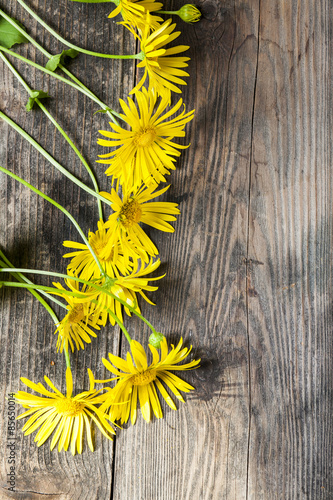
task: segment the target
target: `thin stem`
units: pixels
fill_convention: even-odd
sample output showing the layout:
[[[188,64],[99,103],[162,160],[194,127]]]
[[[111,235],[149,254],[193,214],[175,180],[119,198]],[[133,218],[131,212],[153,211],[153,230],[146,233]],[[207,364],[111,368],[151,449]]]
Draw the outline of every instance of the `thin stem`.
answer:
[[[20,182],[27,187],[37,194],[41,196],[55,206],[60,210],[68,217],[75,227],[79,233],[84,242],[87,246],[98,266],[102,276],[106,275],[96,255],[84,234],[81,228],[74,218],[66,209],[49,197],[30,184],[11,172],[4,168],[0,166],[0,170],[14,179]],[[0,112],[0,117],[4,114]]]
[[[49,313],[55,325],[58,326],[59,320],[57,316],[53,310],[35,289],[30,288],[29,290],[32,295],[42,304]],[[12,275],[21,283],[28,283],[32,284],[30,280],[28,280],[25,276],[18,272],[13,272],[11,269],[14,267],[4,254],[0,248],[0,255],[1,257],[9,267],[8,272]],[[64,353],[66,362],[66,367],[70,367],[70,359],[68,350],[65,345]],[[62,303],[56,301],[62,306],[66,308]],[[49,296],[52,300],[54,298]]]
[[[72,148],[86,169],[91,179],[95,189],[95,191],[99,196],[99,187],[95,176],[87,162],[83,156],[75,145],[59,124],[52,116],[41,102],[36,97],[35,101],[40,108],[50,120],[66,140]],[[103,221],[103,214],[102,203],[100,197],[98,197],[97,200],[99,214],[99,218]]]
[[[106,111],[106,113],[109,117],[115,124],[119,126],[119,122],[116,120],[115,116],[119,119],[123,121],[125,120],[123,119],[119,113],[112,109],[106,104],[102,101],[79,80],[65,67],[59,63],[58,68],[60,69],[90,95],[96,103],[99,103],[102,108]]]
[[[30,88],[23,78],[16,70],[11,64],[1,51],[0,52],[0,56],[1,58],[20,82],[31,97],[31,90]]]
[[[4,262],[0,262],[0,266],[8,266],[7,272],[9,273],[15,278],[22,283],[28,283],[31,285],[35,284],[34,283],[21,273],[17,271],[14,267],[6,257],[0,249],[0,255]],[[38,290],[41,292],[40,293],[59,306],[65,308],[63,309],[67,309],[67,308],[64,303],[57,299],[51,295],[50,295],[43,290]],[[37,299],[38,297],[31,291],[32,295],[34,295]],[[2,268],[5,269],[5,267]]]
[[[24,30],[14,19],[9,16],[1,9],[0,10],[0,16],[4,18],[18,30],[25,38],[43,53],[47,58],[51,58],[53,56],[45,49]]]
[[[63,136],[75,152],[86,169],[94,185],[95,190],[99,195],[99,189],[97,181],[90,167],[82,155],[74,144],[69,137],[40,101],[36,97],[35,102],[42,110],[58,130]],[[0,56],[1,58],[24,87],[31,97],[33,92],[33,91],[28,85],[22,77],[11,64],[0,50]],[[97,199],[99,213],[99,217],[103,222],[103,214],[101,200]]]
[[[0,288],[3,286],[10,287],[25,288],[29,290],[31,290],[30,289],[39,291],[43,290],[52,293],[56,293],[62,295],[66,295],[77,298],[81,298],[85,295],[82,293],[77,293],[73,292],[63,289],[59,289],[46,286],[42,285],[38,285],[31,283],[14,282],[8,281],[0,281]]]
[[[45,308],[49,313],[51,317],[55,324],[59,322],[58,318],[54,311],[40,295],[36,290],[32,289],[29,290],[32,295],[39,300],[39,301]],[[20,272],[16,272],[13,270],[13,266],[14,267],[2,252],[0,249],[0,253],[1,257],[9,267],[6,272],[10,273],[13,277],[14,277],[21,283],[27,283],[24,278],[24,277]]]
[[[179,11],[166,11],[161,10],[154,12],[157,14],[166,14],[177,15]]]
[[[101,53],[94,52],[78,47],[71,43],[66,40],[62,37],[49,26],[33,11],[21,0],[17,0],[31,16],[35,19],[50,33],[57,39],[63,43],[63,44],[76,50],[83,53],[97,57],[116,59],[140,59],[142,54],[128,55],[113,55]]]
[[[119,118],[122,119],[118,113],[117,113],[102,101],[89,89],[77,78],[66,68],[60,64],[57,66],[78,85],[88,93],[90,94],[89,97],[93,99],[97,103],[105,110],[107,110],[107,113],[111,120],[115,123],[119,125],[113,114]],[[0,15],[3,17],[11,24],[29,41],[41,52],[49,59],[53,56],[46,50],[33,38],[13,19],[6,14],[0,9]]]
[[[47,271],[36,270],[26,269],[16,269],[15,267],[14,271],[28,273],[45,275],[57,277],[60,277],[64,279],[76,281],[90,286],[96,289],[96,290],[104,293],[120,303],[126,308],[141,319],[154,333],[157,333],[155,329],[151,323],[145,318],[134,308],[111,292],[100,286],[92,282],[89,282],[73,276],[70,276],[59,273],[55,273]],[[82,297],[82,293],[79,295],[68,292],[68,295]],[[57,293],[64,293],[64,290],[56,289]],[[8,272],[8,270],[4,268],[5,269],[0,269],[0,272]],[[46,287],[48,292],[50,287]],[[118,282],[115,278],[114,283]],[[53,291],[55,289],[50,289]]]
[[[63,77],[28,59],[0,45],[0,50],[11,55],[16,58],[34,67],[55,78],[69,85],[85,95],[89,97],[94,101],[100,105],[101,105],[101,101],[97,98],[91,92],[85,88],[70,81]]]
[[[66,363],[66,368],[71,368],[70,357],[68,349],[64,344],[64,352]]]
[[[73,182],[81,188],[96,198],[100,200],[109,205],[111,205],[106,198],[105,198],[78,179],[53,158],[44,148],[20,127],[6,115],[0,111],[0,117],[16,130],[21,135],[31,144],[51,163],[62,173]]]
[[[56,273],[48,271],[39,270],[27,269],[23,269],[13,268],[13,271],[18,272],[30,274],[34,274],[50,276],[55,277],[62,278],[66,280],[70,280],[78,282],[84,284],[88,286],[94,286],[99,290],[104,292],[104,288],[97,285],[94,285],[94,283],[89,281],[84,280],[75,276],[71,276],[66,274],[60,273]],[[6,268],[0,268],[0,272],[8,272],[10,271]],[[112,281],[116,282],[116,278]]]

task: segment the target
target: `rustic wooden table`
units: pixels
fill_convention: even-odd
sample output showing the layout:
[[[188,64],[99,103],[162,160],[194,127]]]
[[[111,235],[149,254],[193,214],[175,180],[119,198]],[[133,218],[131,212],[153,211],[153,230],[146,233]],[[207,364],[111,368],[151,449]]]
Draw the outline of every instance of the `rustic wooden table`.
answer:
[[[188,109],[196,109],[195,120],[187,127],[191,147],[183,153],[179,168],[171,175],[171,187],[165,199],[180,203],[181,212],[174,235],[149,231],[161,252],[162,268],[167,274],[152,297],[158,306],[141,305],[146,316],[174,342],[181,336],[194,347],[194,356],[203,358],[201,368],[184,376],[197,389],[176,412],[164,407],[164,419],[146,424],[140,416],[137,423],[118,432],[113,443],[96,436],[96,451],[72,457],[70,453],[50,451],[48,443],[38,449],[31,436],[23,438],[19,421],[16,436],[16,492],[7,490],[7,394],[25,388],[18,379],[22,376],[41,382],[45,373],[59,386],[65,387],[63,356],[56,353],[56,341],[49,315],[29,293],[23,290],[2,289],[1,330],[1,450],[1,499],[130,500],[333,499],[332,449],[332,224],[332,34],[333,4],[328,0],[252,0],[248,2],[207,0],[201,4],[203,21],[191,27],[177,20],[182,42],[190,45],[190,79],[182,94]],[[16,266],[65,272],[62,241],[76,238],[75,230],[61,212],[13,180],[1,174],[1,248]],[[65,206],[86,230],[95,229],[98,217],[95,200],[71,183],[4,122],[0,121],[0,164],[19,175]],[[90,5],[61,0],[26,0],[29,5],[58,32],[77,45],[106,53],[135,53],[133,37],[107,16],[113,7],[106,4]],[[33,88],[49,91],[47,106],[92,165],[104,190],[110,184],[103,174],[105,166],[94,163],[102,149],[96,143],[99,129],[107,128],[107,116],[93,113],[99,108],[78,92],[14,59],[10,60]],[[17,122],[63,165],[88,184],[89,179],[72,150],[38,108],[26,114],[27,93],[0,62],[0,109]],[[81,55],[68,67],[105,102],[113,106],[132,89],[137,77],[134,63],[99,59]],[[73,356],[74,385],[80,390],[87,386],[87,367],[92,367],[101,379],[106,375],[100,359],[109,353],[128,350],[117,329],[107,326],[88,347]],[[29,33],[54,54],[64,49],[13,0],[0,0],[1,8],[27,26]],[[136,340],[145,341],[148,331],[134,318],[125,321]],[[15,48],[17,52],[44,65],[46,61],[29,43]],[[178,1],[164,6],[170,10],[182,4]],[[34,278],[49,285],[53,278]]]

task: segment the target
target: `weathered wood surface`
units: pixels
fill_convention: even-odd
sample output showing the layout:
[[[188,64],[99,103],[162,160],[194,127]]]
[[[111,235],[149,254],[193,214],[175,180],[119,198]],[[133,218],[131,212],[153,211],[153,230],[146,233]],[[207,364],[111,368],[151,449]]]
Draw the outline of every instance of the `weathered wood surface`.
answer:
[[[194,355],[202,358],[202,367],[186,376],[197,389],[176,412],[165,408],[165,418],[147,425],[140,417],[136,425],[119,431],[113,444],[97,437],[96,452],[74,457],[69,453],[50,452],[47,444],[37,450],[32,437],[23,438],[18,424],[17,438],[16,493],[6,491],[6,452],[1,462],[1,498],[77,500],[108,499],[116,500],[333,499],[332,457],[332,183],[331,179],[332,123],[332,3],[326,0],[209,1],[202,3],[203,21],[192,27],[180,23],[182,42],[191,44],[190,80],[183,96],[188,109],[196,108],[196,119],[187,129],[191,148],[183,154],[178,170],[173,174],[167,199],[178,201],[182,212],[173,235],[150,233],[160,249],[166,277],[153,297],[158,307],[143,306],[144,314],[174,341],[181,335],[194,346]],[[64,360],[56,353],[52,325],[47,312],[25,291],[3,290],[1,320],[1,449],[7,444],[6,394],[21,388],[20,375],[41,382],[44,373],[64,388]],[[76,238],[75,230],[60,212],[13,181],[1,175],[1,246],[16,266],[65,271],[61,241]],[[98,215],[95,202],[67,180],[4,123],[0,122],[0,163],[37,186],[67,208],[87,230],[95,227]],[[108,4],[86,5],[60,0],[29,0],[29,5],[66,38],[81,46],[110,53],[135,51],[131,37],[107,17]],[[15,61],[16,67],[34,88],[48,90],[53,97],[47,106],[83,151],[106,189],[103,168],[94,163],[100,149],[96,144],[98,129],[107,127],[105,115],[93,115],[97,106],[67,87]],[[76,175],[88,182],[87,175],[70,149],[39,110],[25,114],[26,93],[0,63],[0,107]],[[80,55],[69,68],[110,106],[130,91],[136,78],[134,63],[98,60]],[[101,357],[127,348],[116,330],[108,326],[85,350],[74,357],[73,370],[80,390],[87,383],[86,368],[96,368],[97,376],[104,377]],[[30,33],[55,54],[63,49],[12,0],[0,0],[1,8],[27,25]],[[131,333],[142,342],[148,333],[134,317],[127,324]],[[20,53],[41,62],[47,62],[29,45],[16,48]],[[52,279],[38,280],[48,285]]]

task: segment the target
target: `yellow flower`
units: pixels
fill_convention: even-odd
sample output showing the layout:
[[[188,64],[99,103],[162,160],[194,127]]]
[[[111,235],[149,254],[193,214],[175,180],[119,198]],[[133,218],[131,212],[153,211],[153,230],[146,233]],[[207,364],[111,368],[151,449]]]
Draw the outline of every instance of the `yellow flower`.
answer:
[[[77,349],[84,348],[84,342],[91,343],[91,337],[97,337],[96,333],[89,327],[99,330],[100,318],[91,307],[90,300],[85,293],[87,287],[83,286],[80,292],[80,286],[78,282],[69,279],[65,281],[71,292],[77,293],[79,297],[75,297],[60,293],[53,292],[53,294],[62,296],[68,303],[67,309],[69,310],[66,316],[62,319],[54,333],[58,333],[57,348],[61,353],[64,347],[68,351],[68,343],[74,353],[74,342]],[[65,288],[59,283],[52,283],[58,290],[65,290]]]
[[[146,233],[143,230],[140,225],[141,222],[165,232],[174,232],[174,228],[168,222],[177,220],[175,216],[180,213],[176,203],[166,202],[149,202],[149,201],[165,192],[170,187],[168,186],[156,192],[152,192],[155,187],[151,186],[147,188],[143,187],[134,193],[124,191],[123,199],[122,201],[114,189],[112,189],[111,194],[104,192],[101,194],[111,201],[111,206],[114,211],[110,216],[104,227],[110,228],[110,234],[109,245],[112,246],[115,241],[125,238],[133,244],[134,249],[138,248],[145,252],[150,256],[154,256],[158,254],[158,250]]]
[[[112,440],[110,434],[115,434],[114,430],[107,421],[107,416],[96,405],[102,402],[100,391],[94,390],[94,384],[92,374],[89,369],[90,387],[89,391],[83,392],[73,397],[73,382],[70,368],[66,369],[66,377],[67,392],[64,396],[45,375],[44,379],[53,392],[49,391],[40,383],[36,384],[23,377],[21,381],[31,389],[42,395],[41,397],[20,390],[15,396],[16,401],[29,410],[16,418],[20,419],[30,416],[22,430],[27,436],[39,428],[35,438],[38,447],[42,445],[51,435],[55,431],[50,445],[51,451],[58,443],[58,451],[67,450],[70,444],[72,454],[82,453],[84,428],[86,430],[87,440],[89,448],[94,451],[92,439],[90,418],[95,423],[105,437]]]
[[[194,360],[188,363],[179,365],[188,355],[192,349],[181,348],[183,342],[181,338],[176,348],[172,345],[169,353],[165,337],[161,343],[161,355],[159,356],[157,349],[149,344],[152,357],[152,361],[149,367],[145,351],[139,342],[132,340],[130,345],[132,357],[128,351],[126,360],[109,353],[110,362],[103,358],[103,364],[118,380],[116,386],[101,396],[105,401],[101,408],[110,408],[110,417],[112,421],[119,420],[123,423],[127,422],[131,414],[131,424],[135,424],[137,416],[137,403],[138,397],[143,417],[148,423],[151,419],[151,408],[158,419],[163,417],[161,406],[156,389],[158,389],[161,395],[169,406],[173,409],[177,409],[173,400],[166,390],[163,384],[173,393],[178,400],[184,402],[183,398],[179,391],[188,392],[195,388],[170,372],[178,370],[189,370],[197,367],[201,360]],[[103,381],[94,382],[106,382],[110,380]]]
[[[155,12],[159,10],[163,7],[163,4],[159,2],[155,2],[154,0],[144,0],[140,1],[136,0],[115,0],[114,2],[117,6],[115,10],[111,12],[111,14],[107,17],[112,18],[116,17],[120,13],[122,16],[124,21],[138,28],[142,28],[145,23],[145,19],[147,11],[151,12]],[[151,16],[151,25],[153,26],[164,20],[162,18],[155,16]]]
[[[140,309],[137,300],[136,293],[139,293],[149,304],[155,305],[148,298],[143,291],[155,291],[158,287],[148,285],[148,281],[155,281],[162,278],[163,276],[152,278],[147,278],[146,275],[155,271],[161,264],[159,259],[154,262],[151,260],[147,266],[139,269],[137,261],[134,268],[131,273],[123,277],[119,276],[116,280],[111,280],[107,278],[100,282],[95,283],[104,289],[101,291],[92,287],[86,292],[87,296],[85,300],[83,297],[82,301],[86,300],[98,302],[96,304],[92,303],[92,307],[91,311],[98,317],[100,317],[100,324],[105,325],[108,317],[111,324],[115,325],[116,321],[111,314],[107,312],[108,308],[123,323],[122,309],[122,305],[117,299],[118,298],[140,313]],[[125,306],[125,311],[128,316],[131,316],[131,312]],[[115,296],[115,299],[106,292],[109,292]]]
[[[105,225],[102,221],[98,221],[98,230],[94,233],[89,231],[88,240],[100,263],[106,274],[112,278],[119,276],[119,273],[126,274],[133,268],[130,262],[130,256],[134,257],[137,259],[142,255],[133,253],[129,254],[127,250],[129,245],[124,244],[122,245],[116,241],[112,247],[108,245],[109,236],[106,230]],[[78,249],[74,252],[67,253],[62,257],[66,258],[71,257],[72,259],[67,268],[68,272],[80,277],[87,281],[101,278],[101,272],[96,262],[87,245],[71,241],[64,241],[62,246]]]
[[[193,119],[194,110],[185,114],[185,107],[179,115],[170,119],[182,106],[182,98],[178,101],[176,105],[163,114],[168,105],[168,98],[163,96],[154,112],[157,101],[157,95],[152,91],[148,91],[144,88],[136,93],[138,109],[131,98],[128,98],[128,106],[123,100],[119,100],[124,113],[121,116],[130,127],[130,131],[110,122],[113,131],[98,131],[109,140],[99,138],[97,144],[108,147],[119,147],[114,151],[100,156],[100,158],[112,158],[97,162],[110,165],[105,173],[111,176],[127,188],[133,187],[138,188],[143,183],[147,185],[160,183],[166,181],[165,176],[175,169],[174,163],[177,157],[182,153],[178,150],[188,148],[171,141],[174,137],[185,137],[184,126]]]
[[[158,95],[165,95],[170,101],[171,97],[171,92],[182,93],[177,85],[186,85],[185,81],[179,77],[190,76],[187,72],[178,68],[183,68],[188,66],[187,61],[191,58],[180,56],[173,56],[189,49],[189,46],[181,45],[165,49],[164,46],[171,42],[181,34],[180,31],[172,33],[177,24],[171,24],[171,19],[166,21],[151,33],[150,24],[150,15],[148,11],[146,25],[140,33],[136,33],[135,29],[129,24],[123,23],[140,42],[143,59],[136,67],[144,67],[144,75],[138,84],[130,93],[132,94],[141,88],[147,77],[149,77],[149,90],[154,88]]]

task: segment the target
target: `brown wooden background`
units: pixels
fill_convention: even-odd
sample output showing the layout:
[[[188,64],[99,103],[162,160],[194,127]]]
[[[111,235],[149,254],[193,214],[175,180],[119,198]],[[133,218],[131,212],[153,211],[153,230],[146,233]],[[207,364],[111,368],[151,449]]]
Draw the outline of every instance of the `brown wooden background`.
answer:
[[[86,449],[80,457],[49,450],[48,443],[38,450],[31,436],[23,439],[19,422],[17,433],[16,494],[6,491],[7,393],[23,388],[19,376],[41,382],[45,373],[58,385],[64,387],[64,359],[56,353],[52,322],[47,312],[26,291],[3,290],[1,317],[1,450],[1,499],[114,500],[333,499],[332,455],[332,168],[332,3],[328,0],[202,1],[203,21],[192,27],[177,20],[183,42],[191,45],[190,79],[182,95],[189,109],[196,108],[196,118],[187,129],[191,148],[184,152],[166,199],[179,202],[182,214],[173,235],[149,231],[160,250],[166,277],[153,297],[158,307],[142,304],[144,314],[174,342],[182,335],[202,360],[202,367],[186,376],[197,389],[175,413],[166,407],[164,419],[147,425],[140,416],[136,425],[118,432],[113,444],[97,436],[95,454]],[[77,238],[75,230],[61,213],[21,185],[1,175],[1,246],[14,265],[64,272],[62,240]],[[67,180],[5,123],[0,122],[0,164],[32,183],[66,207],[87,231],[95,228],[98,215],[95,201]],[[107,17],[113,4],[86,5],[62,0],[26,0],[60,34],[80,46],[108,53],[132,53],[135,49],[131,35]],[[94,168],[104,189],[110,184],[95,161],[102,149],[96,145],[99,128],[108,128],[105,115],[92,115],[99,108],[74,90],[16,61],[15,65],[33,88],[50,91],[49,110],[69,133]],[[0,107],[73,173],[89,184],[88,177],[73,153],[39,109],[25,113],[26,92],[0,62]],[[134,63],[95,59],[81,54],[69,68],[107,104],[115,106],[133,88],[136,76]],[[106,375],[100,359],[110,352],[126,351],[126,343],[110,325],[82,352],[74,356],[72,363],[77,391],[87,386],[86,368],[92,367],[100,378]],[[27,25],[29,33],[54,54],[64,48],[23,11],[15,0],[0,0],[1,8]],[[125,322],[131,334],[143,342],[147,337],[147,330],[134,318]],[[44,65],[47,61],[28,44],[14,49]],[[164,7],[180,7],[179,0]],[[46,277],[39,282],[52,283]]]

